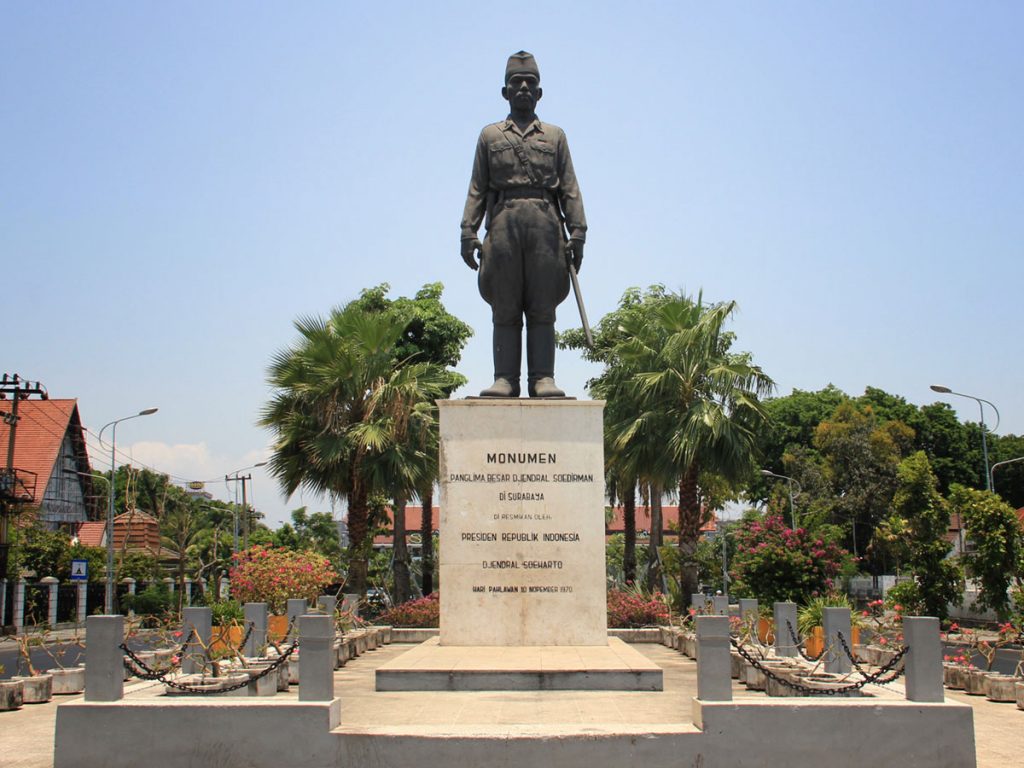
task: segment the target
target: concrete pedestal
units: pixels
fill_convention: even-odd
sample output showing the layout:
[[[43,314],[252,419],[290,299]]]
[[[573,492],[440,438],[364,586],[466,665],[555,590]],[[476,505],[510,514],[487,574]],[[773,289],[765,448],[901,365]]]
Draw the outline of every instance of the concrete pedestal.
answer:
[[[602,402],[529,399],[440,400],[441,466],[440,573],[443,587],[440,610],[441,646],[607,646],[605,564]]]
[[[594,690],[617,691],[659,691],[663,689],[663,672],[656,664],[618,638],[609,638],[607,646],[526,646],[496,649],[490,646],[441,646],[434,637],[376,670],[376,691],[479,691]]]

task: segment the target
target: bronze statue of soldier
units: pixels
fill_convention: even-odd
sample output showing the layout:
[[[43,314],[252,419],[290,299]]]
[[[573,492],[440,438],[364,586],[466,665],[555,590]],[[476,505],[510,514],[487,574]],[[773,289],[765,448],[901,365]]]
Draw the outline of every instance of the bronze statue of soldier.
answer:
[[[578,272],[582,261],[587,226],[581,197],[564,132],[556,126],[539,121],[534,110],[542,95],[539,71],[534,56],[522,50],[508,58],[502,95],[510,104],[510,115],[504,120],[484,127],[478,139],[472,174],[461,226],[461,256],[469,267],[478,271],[478,290],[492,308],[494,383],[480,393],[482,397],[519,397],[520,389],[523,320],[525,316],[528,389],[529,397],[565,397],[554,381],[555,331],[556,308],[569,294],[568,258]],[[482,244],[476,234],[483,221],[487,232]]]

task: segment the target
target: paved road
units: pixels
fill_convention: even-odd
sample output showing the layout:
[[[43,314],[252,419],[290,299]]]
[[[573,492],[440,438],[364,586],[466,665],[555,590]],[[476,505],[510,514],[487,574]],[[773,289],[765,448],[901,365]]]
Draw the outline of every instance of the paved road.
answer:
[[[1014,674],[1017,666],[1024,657],[1024,649],[1003,648],[996,650],[996,657],[991,670],[1005,674]],[[970,660],[979,668],[986,668],[987,662],[980,653],[975,653]],[[945,644],[944,649],[945,654],[957,653],[962,650],[962,646]]]
[[[32,649],[31,656],[32,663],[38,672],[61,666],[66,667],[72,667],[85,660],[85,649],[80,645],[73,642],[53,643],[48,645],[50,653],[43,649],[38,647]],[[0,675],[0,679],[5,679],[18,674],[28,674],[21,661],[17,647],[12,641],[4,641],[0,647],[0,665],[4,666],[5,672]],[[133,638],[128,645],[134,650],[144,650],[149,646],[145,638]],[[60,664],[53,657],[59,658]]]

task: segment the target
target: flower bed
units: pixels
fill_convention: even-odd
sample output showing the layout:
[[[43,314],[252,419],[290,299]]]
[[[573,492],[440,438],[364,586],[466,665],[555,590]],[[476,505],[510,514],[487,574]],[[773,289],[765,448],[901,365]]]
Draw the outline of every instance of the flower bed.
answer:
[[[660,599],[660,595],[656,594],[650,599],[638,594],[609,588],[607,598],[608,628],[637,628],[647,626],[656,626],[666,624],[669,619],[669,610],[667,604]]]
[[[403,628],[439,628],[439,601],[437,592],[426,597],[406,602],[384,611],[378,618],[378,623]]]

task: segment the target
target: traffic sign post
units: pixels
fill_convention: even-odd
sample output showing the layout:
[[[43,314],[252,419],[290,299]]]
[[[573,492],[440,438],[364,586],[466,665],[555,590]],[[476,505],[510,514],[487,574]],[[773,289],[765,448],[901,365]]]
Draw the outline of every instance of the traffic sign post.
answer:
[[[84,559],[74,559],[71,563],[71,581],[88,581],[88,561]]]

